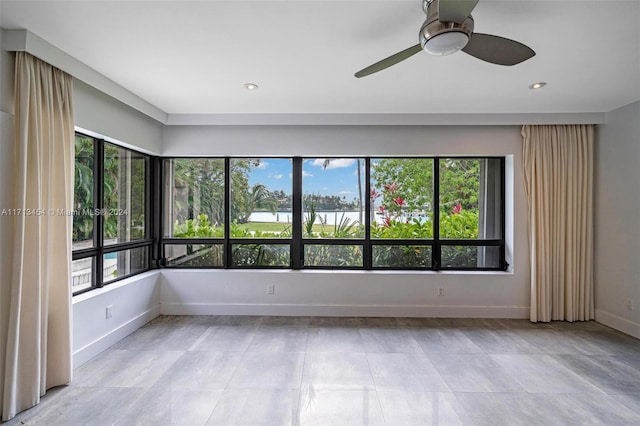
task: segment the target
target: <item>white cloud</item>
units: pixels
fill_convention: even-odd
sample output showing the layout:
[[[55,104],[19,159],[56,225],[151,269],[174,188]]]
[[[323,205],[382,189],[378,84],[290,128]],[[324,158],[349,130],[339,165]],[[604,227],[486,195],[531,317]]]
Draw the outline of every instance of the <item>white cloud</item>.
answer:
[[[285,176],[282,174],[277,174],[272,176],[273,178],[278,180],[283,178]]]
[[[349,167],[355,164],[356,159],[330,159],[326,169],[333,169]],[[324,158],[318,158],[320,159],[315,159],[312,163],[313,166],[319,167],[323,167],[325,160]]]
[[[311,173],[304,170],[303,171],[302,173],[303,177],[311,177],[314,175],[312,174]]]
[[[344,191],[340,191],[339,190],[338,195],[350,195],[355,193],[352,191],[345,190]]]
[[[265,161],[261,161],[259,165],[255,168],[260,169],[266,169],[269,163]]]

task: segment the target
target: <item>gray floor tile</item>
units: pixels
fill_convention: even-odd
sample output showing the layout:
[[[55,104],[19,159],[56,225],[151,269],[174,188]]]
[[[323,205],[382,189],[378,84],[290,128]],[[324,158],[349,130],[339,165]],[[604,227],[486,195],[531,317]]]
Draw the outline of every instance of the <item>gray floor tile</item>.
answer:
[[[428,327],[432,325],[432,318],[408,317],[398,317],[397,320],[398,326],[404,327],[415,328],[419,328]]]
[[[448,327],[449,328],[427,328],[412,330],[412,335],[425,353],[482,353],[482,350],[469,339],[462,330]]]
[[[500,330],[492,329],[477,329],[467,328],[462,330],[465,335],[479,348],[485,353],[492,354],[534,354],[541,353],[541,351],[518,336],[516,331],[505,329]]]
[[[154,387],[160,389],[183,390],[195,390],[199,389],[206,390],[224,389],[228,383],[239,364],[242,358],[242,353],[236,352],[214,352],[190,351],[185,353],[175,363],[157,382]]]
[[[403,329],[378,327],[376,328],[360,328],[360,334],[365,352],[398,353],[422,353],[422,349],[413,337],[410,330]]]
[[[316,425],[320,426],[339,425],[366,425],[370,426],[385,425],[383,413],[375,390],[367,387],[354,387],[350,389],[328,387],[312,385],[302,387],[299,408],[299,426]]]
[[[217,326],[209,327],[189,349],[194,351],[235,352],[242,352],[246,351],[255,336],[257,326],[238,325],[234,326]]]
[[[49,405],[41,414],[24,422],[23,424],[49,426],[89,425],[102,426],[106,424],[116,424],[124,414],[131,410],[146,390],[141,388],[74,387],[68,392],[64,394],[56,404]]]
[[[192,426],[205,425],[222,395],[223,390],[206,390],[202,389],[191,390],[151,389],[136,401],[135,405],[128,410],[116,424],[125,426],[136,425],[146,425],[150,426],[165,425],[169,426],[178,425]]]
[[[614,355],[636,355],[640,354],[640,340],[616,331],[571,331],[571,333],[578,337],[586,340],[607,354]]]
[[[504,327],[495,319],[473,318],[431,318],[430,321],[431,322],[430,327],[437,328],[470,328],[493,329],[503,329]]]
[[[615,356],[599,356],[561,355],[554,358],[572,371],[604,391],[609,394],[619,394],[640,392],[640,371],[628,364],[625,360]]]
[[[307,352],[363,352],[364,348],[360,334],[359,329],[355,327],[325,327],[321,328],[315,327],[308,328]]]
[[[548,406],[554,408],[563,425],[604,425],[608,426],[623,425],[636,425],[640,424],[640,415],[613,398],[606,395],[588,394],[574,394],[572,395],[542,395],[543,399],[541,402],[542,406]]]
[[[568,424],[562,417],[566,414],[558,411],[558,407],[553,404],[553,400],[549,402],[539,396],[526,393],[455,393],[456,398],[462,408],[458,412],[465,425],[482,426],[512,426],[516,425],[529,426],[564,426]]]
[[[249,327],[252,326],[256,327],[260,325],[264,317],[260,316],[227,316],[219,316],[214,320],[214,325],[221,326],[245,326]]]
[[[575,331],[579,330],[586,331],[612,331],[612,329],[606,326],[595,321],[576,321],[572,322],[566,321],[552,321],[546,324],[548,324],[555,329],[560,330],[568,330]]]
[[[73,384],[50,390],[38,406],[20,414],[6,426],[23,425],[185,424],[288,425],[336,425],[385,424],[395,426],[434,424],[499,425],[640,425],[640,341],[594,322],[533,324],[526,320],[492,319],[375,318],[222,316],[161,316],[74,371]]]
[[[530,393],[602,393],[604,392],[564,366],[556,359],[549,355],[522,355],[500,354],[498,355],[491,355],[491,358],[505,370],[510,375]]]
[[[236,369],[229,383],[228,388],[285,389],[299,388],[301,384],[304,358],[304,352],[247,352]]]
[[[410,392],[404,391],[378,391],[378,396],[387,426],[412,426],[435,425],[448,425],[452,426],[463,425],[462,420],[458,414],[456,408],[459,404],[453,393]]]
[[[195,324],[188,324],[179,326],[167,325],[151,325],[141,328],[124,339],[112,346],[112,349],[133,350],[186,350],[206,332],[207,326]]]
[[[422,354],[389,354],[369,353],[367,356],[375,385],[377,390],[400,390],[424,392],[448,392],[450,389],[426,355]]]
[[[213,315],[161,315],[148,323],[148,326],[161,325],[175,326],[190,325],[200,325],[209,326],[214,325],[215,321],[220,317]]]
[[[373,386],[373,380],[367,359],[364,353],[360,352],[349,353],[345,352],[340,353],[334,352],[307,352],[304,362],[303,384],[342,386],[349,388],[353,386]]]
[[[306,327],[276,326],[266,326],[263,324],[256,330],[255,335],[248,348],[247,351],[252,352],[304,352],[306,349],[308,331]]]
[[[429,354],[429,357],[443,379],[452,391],[457,392],[525,392],[525,389],[504,369],[488,355],[484,354]]]
[[[308,327],[311,321],[312,317],[284,316],[266,316],[261,320],[261,325],[275,326],[298,327]]]
[[[380,327],[389,328],[398,327],[398,320],[394,317],[357,317],[356,320],[358,326],[366,328],[375,328]]]
[[[229,389],[224,392],[213,413],[208,420],[207,425],[268,426],[279,426],[294,425],[298,423],[298,417],[299,389],[274,390],[252,389]]]
[[[630,394],[616,394],[609,396],[614,400],[620,403],[633,412],[636,416],[640,416],[640,392],[636,393]],[[640,424],[640,420],[636,423]]]
[[[358,327],[357,318],[353,317],[311,317],[309,324],[310,327]]]
[[[537,330],[554,329],[550,323],[532,322],[528,319],[496,319],[495,321],[502,326],[507,329],[524,329]]]
[[[549,354],[576,354],[601,355],[606,354],[601,347],[592,343],[587,339],[573,333],[563,332],[553,328],[545,329],[524,329],[516,331],[517,335],[524,340],[544,353]]]
[[[113,387],[150,387],[168,370],[174,366],[175,362],[185,353],[181,351],[163,351],[147,350],[143,351],[119,350],[107,350],[97,358],[87,363],[75,371],[73,385],[84,387],[104,386]]]

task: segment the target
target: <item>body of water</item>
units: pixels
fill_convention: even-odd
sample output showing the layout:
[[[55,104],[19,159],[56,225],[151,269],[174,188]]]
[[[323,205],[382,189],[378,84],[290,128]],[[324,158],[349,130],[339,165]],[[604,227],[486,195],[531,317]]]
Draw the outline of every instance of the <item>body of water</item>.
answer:
[[[270,212],[253,212],[249,218],[249,222],[265,222],[290,223],[292,222],[292,212],[278,212],[274,214]],[[315,212],[320,219],[315,220],[317,224],[320,224],[320,220],[327,225],[333,225],[340,222],[343,215],[351,220],[351,223],[359,220],[359,211],[335,212]],[[364,220],[364,212],[363,214],[363,222]]]

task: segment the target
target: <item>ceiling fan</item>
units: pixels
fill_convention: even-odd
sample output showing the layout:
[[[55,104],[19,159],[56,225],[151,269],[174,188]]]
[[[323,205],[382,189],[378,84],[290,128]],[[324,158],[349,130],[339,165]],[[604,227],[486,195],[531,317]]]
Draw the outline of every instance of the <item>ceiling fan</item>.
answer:
[[[474,21],[471,13],[476,6],[479,0],[423,0],[423,9],[427,17],[419,32],[419,43],[367,67],[355,73],[355,77],[360,78],[380,71],[405,60],[423,50],[430,54],[441,56],[452,54],[460,50],[479,59],[495,64],[510,66],[520,63],[535,56],[535,52],[527,46],[519,42],[498,36],[473,32],[474,26]]]

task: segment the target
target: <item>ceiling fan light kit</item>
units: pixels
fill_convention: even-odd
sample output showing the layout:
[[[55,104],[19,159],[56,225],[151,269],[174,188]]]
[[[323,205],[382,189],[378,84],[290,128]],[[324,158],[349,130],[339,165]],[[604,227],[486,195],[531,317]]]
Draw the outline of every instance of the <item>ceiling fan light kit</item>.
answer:
[[[535,52],[527,46],[514,40],[488,34],[474,33],[474,21],[471,13],[477,4],[479,0],[422,0],[423,10],[427,17],[419,32],[419,43],[367,67],[357,72],[355,76],[359,78],[375,73],[398,63],[414,55],[423,50],[432,55],[443,56],[453,54],[460,50],[481,60],[495,64],[509,66],[520,63],[535,56]]]
[[[466,46],[473,32],[474,26],[473,18],[469,15],[461,22],[441,22],[439,14],[438,0],[423,0],[423,9],[428,16],[420,30],[420,44],[423,50],[431,55],[440,56],[444,56],[452,54],[460,50]],[[429,7],[433,2],[437,3],[433,7]]]

